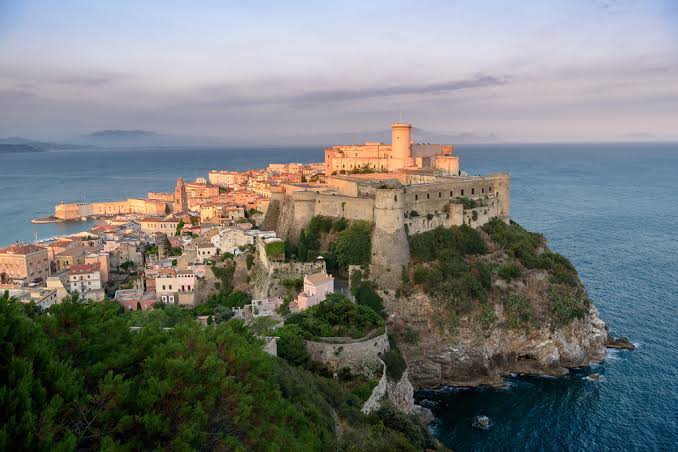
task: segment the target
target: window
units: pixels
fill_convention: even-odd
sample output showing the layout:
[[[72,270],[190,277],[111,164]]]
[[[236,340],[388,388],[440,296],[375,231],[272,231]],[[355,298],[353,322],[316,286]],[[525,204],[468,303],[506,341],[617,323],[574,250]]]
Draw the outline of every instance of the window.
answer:
[[[489,192],[492,193],[492,187],[491,185],[488,189]]]
[[[430,199],[430,195],[431,194],[427,193],[427,199]]]
[[[484,187],[482,188],[481,189],[481,193],[484,193],[485,191]]]
[[[464,191],[462,188],[461,192],[461,196],[464,196]]]
[[[471,190],[471,194],[474,195],[475,194],[475,190],[473,187]]]
[[[449,195],[451,199],[453,196],[453,191],[451,190]]]
[[[394,201],[397,202],[398,200],[398,198],[396,194],[394,197]]]
[[[419,200],[418,199],[418,195],[415,195],[415,201]]]

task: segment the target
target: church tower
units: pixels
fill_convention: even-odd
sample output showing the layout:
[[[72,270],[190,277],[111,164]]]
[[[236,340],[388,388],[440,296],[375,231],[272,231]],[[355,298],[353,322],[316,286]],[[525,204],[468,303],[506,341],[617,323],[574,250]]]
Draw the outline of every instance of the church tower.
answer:
[[[176,184],[174,200],[174,212],[183,212],[188,209],[187,202],[187,198],[186,189],[184,185],[182,177],[179,177]]]

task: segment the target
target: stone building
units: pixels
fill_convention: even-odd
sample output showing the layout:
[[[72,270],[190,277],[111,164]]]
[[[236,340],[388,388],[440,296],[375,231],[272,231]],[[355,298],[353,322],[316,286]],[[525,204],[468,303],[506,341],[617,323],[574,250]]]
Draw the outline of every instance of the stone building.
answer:
[[[411,142],[411,124],[396,123],[392,125],[392,141],[390,145],[379,142],[369,142],[359,145],[337,145],[325,149],[325,175],[346,174],[369,171],[384,172],[393,172],[406,168],[437,169],[443,173],[457,175],[459,171],[459,158],[451,155],[453,149],[451,145],[431,144],[419,144]]]
[[[174,199],[174,212],[183,212],[188,209],[187,194],[185,186],[182,177],[179,177],[176,183]]]
[[[50,275],[50,269],[48,257],[48,252],[46,248],[29,244],[16,244],[0,249],[0,274],[4,274],[4,279],[20,283],[24,283],[45,282]]]
[[[350,155],[346,147],[336,146],[325,151],[326,174],[336,173],[337,165],[359,165],[370,164],[370,168],[388,171],[368,174],[342,174],[328,175],[324,185],[288,184],[294,189],[286,189],[273,194],[262,229],[275,230],[279,238],[296,242],[302,229],[308,225],[312,217],[318,215],[368,221],[373,224],[371,267],[382,287],[397,287],[400,283],[401,270],[409,261],[408,235],[432,230],[439,226],[447,227],[466,224],[477,228],[495,217],[505,221],[509,221],[510,193],[510,176],[504,172],[480,176],[460,175],[458,157],[451,157],[451,148],[439,145],[422,145],[421,149],[409,144],[409,125],[395,124],[393,133],[396,146],[381,149],[382,144],[356,148],[351,161],[347,160]]]

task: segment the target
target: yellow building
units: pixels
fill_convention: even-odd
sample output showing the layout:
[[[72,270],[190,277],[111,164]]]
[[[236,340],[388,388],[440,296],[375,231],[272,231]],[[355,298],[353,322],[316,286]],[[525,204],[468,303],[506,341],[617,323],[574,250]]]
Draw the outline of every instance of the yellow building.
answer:
[[[0,249],[0,274],[4,274],[4,279],[29,283],[46,281],[50,275],[50,271],[48,257],[48,252],[46,248],[34,245],[26,244],[16,244]]]
[[[358,173],[363,172],[396,172],[404,168],[437,169],[442,175],[457,175],[459,171],[459,164],[458,157],[451,155],[453,150],[451,145],[411,143],[411,124],[396,123],[392,125],[392,141],[390,145],[379,142],[368,142],[358,145],[337,145],[324,149],[325,165],[325,175]]]

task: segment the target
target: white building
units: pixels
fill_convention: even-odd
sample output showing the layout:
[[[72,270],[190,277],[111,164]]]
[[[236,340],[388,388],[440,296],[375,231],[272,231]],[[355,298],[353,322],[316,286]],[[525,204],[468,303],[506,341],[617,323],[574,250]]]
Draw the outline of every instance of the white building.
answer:
[[[304,289],[290,305],[290,310],[297,312],[304,310],[323,301],[327,295],[334,292],[334,278],[330,275],[324,272],[320,272],[313,274],[304,276]]]
[[[103,293],[100,266],[97,262],[92,264],[72,265],[68,271],[69,279],[69,291],[78,293],[84,298],[103,299]]]

